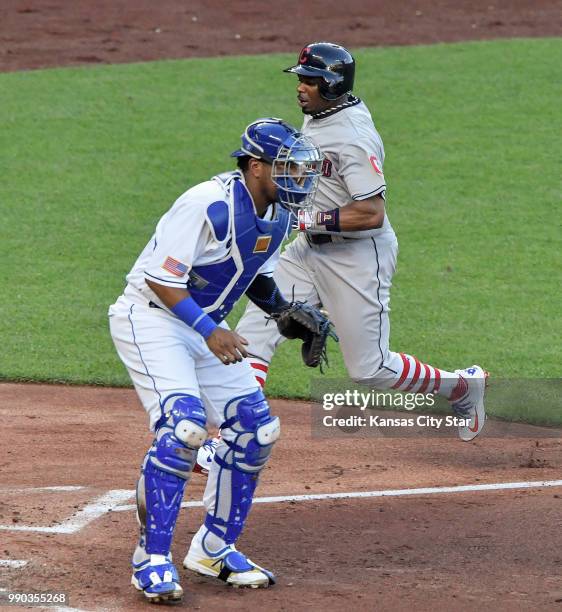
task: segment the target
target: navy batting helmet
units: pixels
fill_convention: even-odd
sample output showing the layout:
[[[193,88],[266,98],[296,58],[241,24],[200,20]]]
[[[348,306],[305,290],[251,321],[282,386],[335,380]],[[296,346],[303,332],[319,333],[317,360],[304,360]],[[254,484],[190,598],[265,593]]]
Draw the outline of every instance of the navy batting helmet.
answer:
[[[309,138],[289,124],[278,118],[261,118],[248,125],[241,137],[242,142],[240,148],[232,153],[232,157],[251,157],[262,160],[272,165],[271,177],[278,188],[278,201],[289,209],[298,209],[310,207],[316,191],[323,158],[319,150]]]
[[[355,69],[355,61],[352,55],[342,46],[327,42],[319,42],[306,45],[300,53],[297,65],[288,68],[283,71],[310,77],[321,78],[319,90],[321,96],[327,100],[334,100],[349,92],[353,89]]]

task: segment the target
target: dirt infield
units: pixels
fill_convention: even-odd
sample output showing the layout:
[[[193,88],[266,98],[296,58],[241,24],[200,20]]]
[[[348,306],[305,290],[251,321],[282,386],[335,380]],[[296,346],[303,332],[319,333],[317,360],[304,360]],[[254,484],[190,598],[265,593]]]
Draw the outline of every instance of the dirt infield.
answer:
[[[396,2],[392,0],[347,0],[343,2],[331,0],[286,1],[278,4],[256,0],[191,0],[185,3],[178,0],[76,0],[69,4],[59,0],[3,0],[0,4],[0,71],[87,64],[143,61],[159,59],[285,51],[296,53],[307,42],[314,40],[332,40],[351,47],[398,45],[515,37],[562,36],[562,2],[558,0],[417,0],[411,2]]]
[[[324,499],[255,504],[240,547],[278,574],[278,584],[272,589],[256,591],[235,590],[180,570],[187,594],[179,609],[278,610],[398,610],[473,610],[483,605],[494,610],[556,610],[562,600],[560,514],[562,510],[562,485],[538,488],[401,495],[355,499]],[[145,418],[133,391],[36,385],[1,384],[0,389],[0,415],[4,424],[0,460],[2,483],[0,509],[1,559],[28,562],[23,568],[1,568],[0,587],[15,591],[68,592],[70,607],[82,610],[139,610],[150,606],[129,585],[129,562],[137,531],[132,502],[139,465],[151,438],[145,427]],[[257,496],[311,495],[467,485],[553,481],[562,477],[562,432],[556,437],[544,437],[544,429],[511,425],[511,437],[493,437],[502,424],[492,422],[485,435],[471,444],[440,438],[403,439],[342,437],[330,441],[311,435],[311,409],[308,404],[272,401],[273,411],[281,416],[283,433],[260,483]],[[177,561],[183,559],[190,538],[203,518],[201,507],[185,509],[178,524],[173,551]],[[204,478],[194,476],[186,498],[200,501]],[[70,490],[34,490],[46,487],[75,487]]]

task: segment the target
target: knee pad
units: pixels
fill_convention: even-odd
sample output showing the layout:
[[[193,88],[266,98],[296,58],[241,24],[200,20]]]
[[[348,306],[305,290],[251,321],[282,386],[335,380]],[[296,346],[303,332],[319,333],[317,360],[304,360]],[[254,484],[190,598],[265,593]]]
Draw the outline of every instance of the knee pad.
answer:
[[[226,419],[221,428],[221,434],[228,447],[232,452],[232,467],[240,471],[254,473],[262,470],[270,455],[273,445],[280,436],[280,423],[279,418],[270,415],[269,406],[261,389],[252,394],[231,400],[227,405],[225,412]]]
[[[174,403],[172,410],[161,418],[157,425],[156,439],[153,448],[153,452],[149,453],[151,463],[163,471],[175,474],[186,479],[189,477],[195,461],[197,449],[203,444],[207,437],[205,409],[200,399],[193,396],[184,395],[177,398]]]
[[[156,437],[145,458],[137,488],[137,500],[138,518],[141,525],[141,531],[146,540],[146,552],[150,554],[168,554],[186,483],[190,476],[196,458],[197,450],[207,438],[206,421],[206,414],[201,400],[193,396],[184,395],[177,398],[171,411],[162,417],[157,426]]]

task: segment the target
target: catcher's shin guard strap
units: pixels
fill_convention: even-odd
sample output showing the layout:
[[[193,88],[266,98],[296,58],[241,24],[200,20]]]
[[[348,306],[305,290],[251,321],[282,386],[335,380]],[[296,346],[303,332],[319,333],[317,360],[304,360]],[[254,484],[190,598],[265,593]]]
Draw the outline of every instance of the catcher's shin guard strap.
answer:
[[[134,566],[134,584],[146,593],[151,595],[168,594],[172,591],[179,590],[179,578],[176,567],[169,561],[152,566],[148,560],[138,566]]]
[[[248,572],[254,569],[254,566],[250,564],[244,555],[241,552],[233,551],[227,554],[223,561],[224,564],[220,572],[219,577],[222,580],[226,581],[229,576],[233,573]]]
[[[205,412],[200,399],[192,396],[179,396],[175,401],[171,411],[160,425],[157,431],[156,439],[146,455],[137,489],[138,516],[146,539],[146,553],[168,555],[174,530],[186,483],[190,476],[196,458],[197,450],[207,437]]]
[[[279,419],[270,415],[268,404],[261,390],[245,396],[231,400],[225,410],[226,421],[221,428],[221,435],[225,444],[218,447],[215,460],[219,467],[215,507],[213,511],[207,514],[205,524],[209,530],[228,544],[236,542],[243,528],[252,503],[260,472],[269,458],[273,445],[280,435]]]
[[[234,573],[242,573],[251,571],[258,569],[267,576],[270,585],[275,584],[276,580],[274,575],[269,571],[262,568],[250,562],[243,554],[238,551],[232,551],[226,555],[222,561],[223,565],[217,577],[222,581],[227,582],[230,575]]]

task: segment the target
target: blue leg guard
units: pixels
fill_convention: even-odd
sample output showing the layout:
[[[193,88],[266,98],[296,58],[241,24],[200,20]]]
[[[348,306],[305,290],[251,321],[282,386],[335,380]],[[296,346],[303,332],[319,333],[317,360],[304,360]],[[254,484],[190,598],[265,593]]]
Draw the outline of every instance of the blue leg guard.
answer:
[[[137,500],[138,516],[141,527],[141,543],[144,539],[144,550],[148,555],[155,554],[167,556],[170,550],[172,538],[186,483],[190,477],[198,449],[207,438],[206,421],[206,414],[201,400],[193,396],[184,395],[177,398],[171,411],[163,417],[157,426],[156,437],[145,458],[137,488]]]
[[[221,435],[225,445],[219,445],[214,461],[220,466],[217,481],[216,497],[214,511],[206,514],[205,525],[208,530],[229,545],[234,544],[240,535],[251,507],[260,472],[269,458],[273,445],[280,435],[280,423],[278,418],[270,415],[269,406],[261,390],[249,395],[233,399],[227,404],[225,413],[226,419],[221,428]]]
[[[156,557],[152,557],[142,563],[134,566],[134,572],[131,582],[138,590],[143,591],[144,595],[152,602],[164,602],[177,601],[181,600],[183,594],[183,590],[179,584],[179,578],[178,573],[174,565],[166,559],[162,558],[158,564],[151,563]]]

